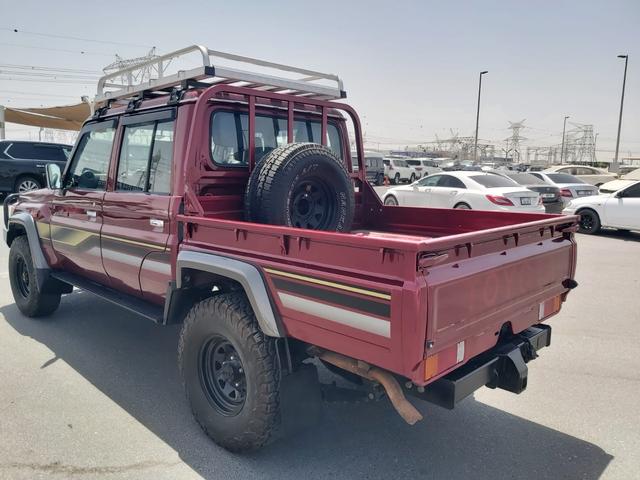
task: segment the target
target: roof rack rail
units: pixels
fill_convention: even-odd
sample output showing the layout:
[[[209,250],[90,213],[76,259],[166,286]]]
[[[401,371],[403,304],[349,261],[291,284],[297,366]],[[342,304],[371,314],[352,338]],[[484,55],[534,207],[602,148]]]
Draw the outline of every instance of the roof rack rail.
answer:
[[[162,91],[167,93],[175,86],[187,81],[200,82],[212,85],[223,84],[253,88],[264,91],[282,93],[313,99],[330,100],[346,97],[341,79],[336,75],[323,73],[315,71],[217,51],[198,45],[193,45],[105,75],[99,79],[95,102],[102,102],[130,98],[145,92]],[[188,55],[200,54],[202,64],[187,70],[177,69],[176,73],[168,74],[170,65],[185,62]],[[217,61],[247,64],[270,73],[259,73],[242,70],[217,63],[213,65],[212,60]]]

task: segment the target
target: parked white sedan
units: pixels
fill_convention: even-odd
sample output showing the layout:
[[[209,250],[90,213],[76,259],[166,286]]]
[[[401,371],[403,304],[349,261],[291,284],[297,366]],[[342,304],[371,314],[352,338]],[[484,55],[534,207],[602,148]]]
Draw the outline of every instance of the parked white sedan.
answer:
[[[626,183],[621,189],[610,193],[602,193],[598,195],[572,200],[563,211],[564,214],[579,214],[581,218],[578,232],[589,234],[597,233],[601,227],[609,227],[624,230],[640,230],[640,181],[619,181]]]
[[[436,173],[423,178],[410,185],[395,187],[388,190],[383,198],[384,205],[394,206],[417,206],[424,207],[530,212],[531,213],[544,213],[545,209],[541,202],[539,194],[523,187],[509,179],[497,174],[474,171],[458,171],[456,172]]]
[[[608,182],[617,178],[617,174],[601,169],[589,166],[575,165],[564,165],[560,166],[554,166],[544,170],[544,173],[562,173],[572,175],[585,182],[592,185],[599,186],[604,183]]]

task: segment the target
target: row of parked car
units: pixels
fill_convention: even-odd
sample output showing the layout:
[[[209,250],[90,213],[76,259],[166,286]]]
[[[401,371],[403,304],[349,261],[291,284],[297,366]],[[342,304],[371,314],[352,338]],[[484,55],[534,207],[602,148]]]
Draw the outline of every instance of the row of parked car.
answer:
[[[434,173],[407,185],[393,187],[383,194],[383,203],[389,206],[415,206],[436,208],[466,209],[561,214],[581,214],[580,232],[595,233],[603,226],[627,230],[640,230],[640,176],[631,174],[623,179],[615,179],[597,186],[590,184],[575,176],[560,172],[555,168],[540,172],[492,171],[453,171]]]

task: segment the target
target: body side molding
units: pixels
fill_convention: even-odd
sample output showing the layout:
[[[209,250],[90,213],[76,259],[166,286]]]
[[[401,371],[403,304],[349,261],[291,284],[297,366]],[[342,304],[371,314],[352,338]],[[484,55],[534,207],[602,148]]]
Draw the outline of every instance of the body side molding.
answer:
[[[260,327],[264,334],[274,337],[280,337],[284,335],[277,319],[275,309],[270,299],[264,280],[258,268],[251,264],[246,262],[215,254],[190,251],[182,251],[178,254],[176,270],[176,288],[182,288],[183,273],[184,269],[190,269],[207,272],[222,276],[236,281],[242,285],[249,300]]]

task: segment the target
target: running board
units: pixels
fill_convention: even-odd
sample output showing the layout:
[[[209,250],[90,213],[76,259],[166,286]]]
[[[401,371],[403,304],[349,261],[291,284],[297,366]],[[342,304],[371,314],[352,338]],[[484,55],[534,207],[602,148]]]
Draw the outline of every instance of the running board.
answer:
[[[163,324],[163,308],[145,301],[137,297],[120,292],[108,287],[71,273],[59,271],[51,271],[50,276],[64,282],[102,298],[123,308],[129,311],[151,320],[159,324]]]

